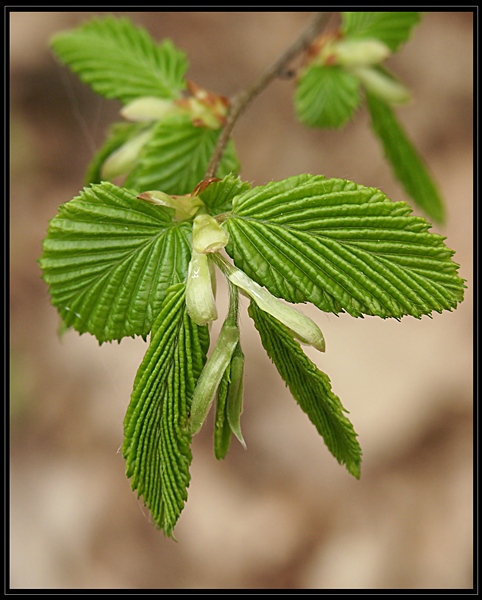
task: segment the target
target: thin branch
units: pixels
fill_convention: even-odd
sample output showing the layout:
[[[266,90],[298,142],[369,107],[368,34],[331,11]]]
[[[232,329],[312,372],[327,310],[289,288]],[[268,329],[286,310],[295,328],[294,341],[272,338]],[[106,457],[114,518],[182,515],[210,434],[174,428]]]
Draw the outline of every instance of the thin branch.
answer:
[[[233,96],[230,103],[230,110],[225,124],[220,135],[205,174],[205,179],[214,177],[225,149],[229,141],[233,129],[239,117],[249,104],[275,79],[283,76],[292,60],[307,48],[318,36],[329,20],[331,13],[316,13],[306,28],[286,51],[249,87]]]

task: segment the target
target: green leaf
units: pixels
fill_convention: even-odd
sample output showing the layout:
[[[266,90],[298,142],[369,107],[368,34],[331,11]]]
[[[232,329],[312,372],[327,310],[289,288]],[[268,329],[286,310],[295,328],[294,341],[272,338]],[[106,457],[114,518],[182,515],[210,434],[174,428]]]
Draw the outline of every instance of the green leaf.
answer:
[[[249,190],[251,186],[248,182],[242,182],[240,178],[229,174],[220,181],[216,181],[209,184],[207,188],[200,194],[200,198],[209,209],[212,214],[219,214],[231,210],[233,198],[240,194]]]
[[[299,120],[307,126],[322,128],[338,128],[344,125],[353,115],[360,102],[359,81],[355,76],[339,67],[311,66],[302,73],[297,83],[294,100],[295,111]]]
[[[291,302],[310,302],[322,310],[337,313],[345,311],[354,316],[370,315],[399,318],[405,315],[417,317],[454,308],[463,298],[464,281],[457,275],[458,265],[452,261],[453,251],[445,246],[443,237],[429,232],[430,224],[422,218],[411,215],[411,208],[404,202],[391,202],[381,191],[339,179],[327,179],[305,175],[256,187],[234,199],[232,213],[224,223],[231,239],[226,249],[238,268],[276,296]]]
[[[361,449],[358,443],[356,434],[350,421],[344,414],[345,410],[339,399],[332,391],[330,380],[303,352],[298,342],[294,340],[288,329],[274,318],[257,307],[255,303],[251,302],[248,311],[260,335],[263,346],[295,399],[314,425],[330,451],[340,464],[345,464],[348,471],[358,479],[360,475]]]
[[[190,446],[192,439],[188,423],[192,396],[196,382],[205,362],[209,339],[207,327],[196,326],[186,313],[184,297],[186,285],[178,284],[169,289],[153,328],[149,347],[137,373],[131,398],[124,422],[125,439],[122,450],[126,463],[126,474],[131,480],[132,487],[143,499],[150,511],[156,525],[170,536],[187,500],[187,491],[190,481],[189,469],[192,457]]]
[[[55,35],[50,43],[57,57],[81,78],[83,82],[90,85],[95,92],[107,98],[116,99],[125,104],[138,97],[151,96],[169,99],[179,97],[181,92],[185,87],[185,76],[188,66],[185,54],[174,47],[170,40],[166,40],[160,44],[156,44],[144,29],[133,24],[129,19],[107,17],[89,21],[76,29]]]
[[[193,435],[198,433],[204,423],[224,374],[230,365],[232,356],[239,342],[239,328],[232,320],[228,315],[222,327],[214,348],[202,372],[193,395],[190,422]]]
[[[118,340],[126,336],[147,335],[158,312],[167,290],[173,284],[185,281],[190,255],[191,224],[187,222],[179,223],[172,221],[173,209],[155,206],[137,198],[135,193],[106,182],[83,190],[80,195],[59,208],[58,214],[50,223],[48,233],[43,243],[43,252],[40,261],[44,279],[49,286],[52,303],[56,306],[65,324],[73,327],[80,333],[88,332],[96,336],[99,342]]]
[[[110,129],[106,140],[101,148],[96,152],[87,169],[85,180],[85,184],[88,185],[95,183],[101,183],[105,178],[102,177],[102,167],[106,160],[111,155],[128,141],[146,129],[145,123],[124,123],[120,122],[114,124]]]
[[[369,110],[373,129],[382,144],[386,158],[391,166],[396,177],[403,186],[406,192],[423,211],[432,219],[438,223],[443,223],[445,219],[445,208],[443,200],[428,168],[415,147],[405,132],[390,106],[375,95],[366,91],[367,106]]]
[[[161,190],[168,194],[176,194],[180,195],[192,192],[194,188],[203,178],[216,144],[220,131],[206,128],[194,126],[188,116],[172,116],[158,123],[154,129],[150,140],[144,148],[137,167],[126,180],[125,185],[142,191],[155,190]],[[221,178],[230,173],[236,174],[240,168],[231,140],[224,154],[216,176]]]
[[[214,448],[216,459],[224,459],[229,449],[231,439],[233,432],[245,449],[246,447],[241,431],[240,420],[243,407],[243,398],[244,356],[239,342],[234,350],[229,366],[225,371],[219,385],[216,406],[216,414],[214,436]]]
[[[374,38],[383,42],[394,52],[404,43],[408,40],[411,34],[413,27],[419,23],[422,13],[418,12],[342,12],[342,33],[346,36],[352,39],[370,39]]]
[[[232,431],[227,418],[227,399],[229,390],[230,378],[230,367],[228,367],[224,373],[218,387],[216,403],[216,410],[214,432],[214,451],[215,457],[219,460],[224,459],[229,451],[232,435]]]

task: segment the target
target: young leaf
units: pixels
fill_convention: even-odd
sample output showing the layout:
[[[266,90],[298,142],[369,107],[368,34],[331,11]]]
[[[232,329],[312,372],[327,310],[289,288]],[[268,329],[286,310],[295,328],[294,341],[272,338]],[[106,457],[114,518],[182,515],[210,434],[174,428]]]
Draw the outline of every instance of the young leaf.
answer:
[[[219,135],[219,131],[203,127],[195,127],[188,116],[175,116],[167,118],[156,125],[153,131],[151,139],[146,145],[139,159],[138,165],[127,179],[125,185],[141,191],[157,189],[161,190],[168,194],[189,194],[203,178]],[[217,177],[223,177],[229,173],[238,173],[239,165],[231,140],[224,154],[217,173]]]
[[[102,168],[105,162],[111,155],[125,144],[128,140],[147,130],[146,125],[142,123],[124,123],[120,122],[113,125],[108,133],[107,139],[101,148],[96,152],[87,169],[85,180],[85,185],[89,185],[95,183],[100,183],[107,178],[102,176]]]
[[[292,335],[298,340],[303,343],[311,345],[321,352],[325,352],[325,341],[322,333],[318,326],[308,317],[293,307],[286,304],[274,296],[266,289],[255,282],[242,271],[238,269],[234,269],[229,275],[229,281],[241,289],[252,298],[261,309],[274,317],[289,329]]]
[[[58,214],[50,223],[48,233],[43,243],[43,253],[40,260],[44,280],[50,287],[51,300],[67,326],[71,326],[81,333],[88,332],[96,336],[99,342],[119,340],[123,337],[138,335],[145,337],[149,332],[168,288],[173,284],[185,281],[190,257],[190,242],[191,224],[172,222],[173,209],[155,206],[137,198],[135,193],[108,183],[87,187],[75,198],[60,207]]]
[[[226,406],[229,389],[230,379],[230,367],[228,367],[224,373],[219,384],[216,400],[216,407],[214,431],[214,451],[215,457],[219,460],[223,460],[226,456],[229,450],[231,442],[232,432],[231,428],[227,419]]]
[[[296,401],[315,426],[330,451],[340,464],[345,464],[348,471],[358,479],[360,475],[361,449],[358,443],[356,434],[351,423],[344,414],[345,410],[339,399],[332,391],[329,378],[317,368],[303,352],[300,346],[293,338],[288,329],[275,319],[257,307],[255,303],[251,302],[248,311],[260,335],[262,343],[270,359],[272,360]]]
[[[208,414],[222,378],[226,370],[229,367],[233,353],[239,342],[239,328],[232,320],[228,315],[222,327],[214,348],[202,372],[193,395],[190,419],[191,431],[193,435],[199,432]]]
[[[383,146],[386,158],[392,168],[395,175],[403,186],[407,193],[422,210],[432,219],[438,223],[443,223],[445,219],[445,209],[443,200],[429,171],[423,160],[402,127],[390,106],[374,94],[366,91],[367,106],[370,114],[373,129]]]
[[[251,185],[247,182],[242,182],[239,177],[229,174],[219,181],[215,181],[209,184],[204,191],[200,193],[200,198],[213,214],[219,214],[231,210],[232,206],[232,199],[236,196],[250,189]]]
[[[354,316],[370,315],[399,318],[405,315],[417,317],[454,308],[463,298],[464,282],[457,274],[458,265],[452,261],[453,252],[445,246],[443,237],[429,232],[430,224],[422,218],[411,215],[411,208],[404,202],[392,202],[379,190],[358,185],[349,181],[308,176],[302,176],[257,187],[233,199],[233,210],[224,223],[231,239],[226,249],[238,268],[276,296],[291,302],[311,302],[323,311],[337,313],[345,311]]]
[[[364,89],[391,105],[403,104],[408,102],[411,97],[409,89],[389,73],[387,70],[380,67],[363,67],[354,69],[353,68],[352,73],[357,76]]]
[[[409,39],[412,29],[421,19],[421,12],[342,12],[342,33],[351,39],[377,39],[383,42],[394,52],[405,42]]]
[[[126,462],[126,474],[131,480],[132,487],[143,499],[150,511],[156,525],[170,537],[187,499],[187,490],[190,480],[189,469],[192,457],[190,448],[191,438],[188,422],[192,396],[196,382],[204,364],[209,341],[207,328],[195,325],[186,313],[184,300],[185,286],[179,283],[168,290],[159,314],[154,324],[149,347],[137,373],[131,398],[124,422],[125,437],[122,451]]]
[[[216,459],[224,459],[229,449],[231,439],[233,432],[244,448],[247,448],[241,432],[240,419],[243,407],[243,396],[244,356],[239,342],[232,355],[230,364],[224,373],[218,388],[214,437],[214,448]]]
[[[63,32],[54,36],[51,43],[54,51],[60,60],[76,73],[83,82],[89,84],[95,92],[107,98],[116,99],[125,104],[138,97],[151,96],[169,99],[179,97],[181,92],[185,87],[185,76],[188,66],[185,54],[174,47],[170,40],[166,40],[160,44],[156,44],[144,29],[133,24],[129,19],[119,18],[108,17],[92,20],[71,31]]]
[[[359,81],[355,76],[339,67],[335,66],[310,66],[302,73],[297,83],[294,99],[295,110],[298,118],[302,123],[310,127],[329,128],[338,128],[345,124],[352,116],[360,102]]]

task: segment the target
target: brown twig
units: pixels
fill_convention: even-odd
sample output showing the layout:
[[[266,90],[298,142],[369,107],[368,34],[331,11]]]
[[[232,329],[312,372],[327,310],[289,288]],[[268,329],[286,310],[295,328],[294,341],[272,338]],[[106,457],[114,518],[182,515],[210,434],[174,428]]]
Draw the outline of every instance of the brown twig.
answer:
[[[205,179],[214,177],[236,122],[240,115],[253,100],[257,96],[275,79],[286,74],[287,67],[295,57],[305,50],[318,36],[329,20],[331,13],[316,13],[306,28],[286,51],[249,87],[241,91],[231,98],[228,116],[220,135],[205,174]]]

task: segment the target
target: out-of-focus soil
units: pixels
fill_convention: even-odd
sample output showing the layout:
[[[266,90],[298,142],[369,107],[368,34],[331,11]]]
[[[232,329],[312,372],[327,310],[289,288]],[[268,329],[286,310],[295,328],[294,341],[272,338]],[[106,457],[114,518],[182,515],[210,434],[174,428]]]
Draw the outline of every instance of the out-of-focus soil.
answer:
[[[49,219],[82,188],[85,168],[111,122],[118,119],[119,104],[99,98],[55,60],[48,47],[49,36],[101,12],[11,12],[10,17],[10,366],[10,581],[12,588],[93,589],[463,589],[472,587],[473,507],[472,371],[473,367],[473,15],[469,12],[427,12],[410,41],[389,65],[413,91],[414,101],[396,112],[430,166],[448,205],[447,225],[434,229],[445,236],[467,281],[466,299],[454,312],[398,322],[327,315],[306,306],[306,312],[318,321],[328,342],[326,355],[309,354],[329,376],[358,433],[364,453],[361,480],[355,481],[331,456],[306,416],[299,410],[264,353],[250,321],[243,312],[243,346],[247,359],[243,428],[248,451],[235,444],[223,463],[215,460],[212,449],[212,425],[206,425],[194,441],[189,499],[176,530],[177,543],[157,532],[126,478],[121,452],[123,420],[136,370],[147,345],[140,339],[99,346],[92,337],[68,333],[61,339],[56,335],[59,322],[37,264]],[[363,109],[343,131],[307,131],[293,118],[291,82],[277,80],[252,104],[233,132],[245,180],[260,184],[299,173],[319,173],[381,188],[393,200],[407,199],[387,167]],[[253,81],[299,33],[311,16],[306,12],[123,12],[158,39],[169,37],[190,57],[190,79],[227,97]]]

